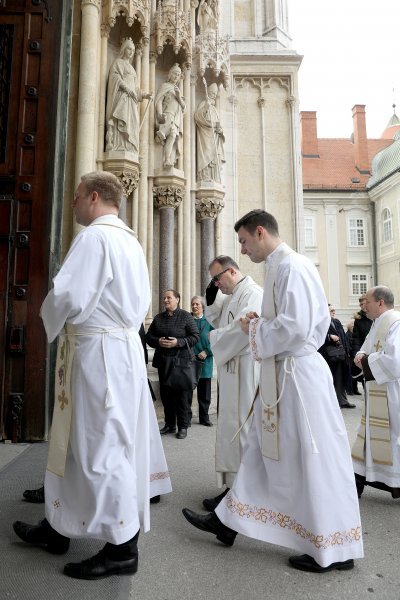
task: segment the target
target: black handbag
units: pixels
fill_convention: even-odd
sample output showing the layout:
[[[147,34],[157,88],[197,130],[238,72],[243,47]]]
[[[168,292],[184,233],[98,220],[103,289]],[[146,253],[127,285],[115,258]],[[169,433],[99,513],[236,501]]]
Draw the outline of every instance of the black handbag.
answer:
[[[325,352],[328,359],[329,360],[333,362],[342,361],[344,361],[346,357],[346,353],[344,347],[341,345],[329,345],[325,347]]]
[[[175,356],[163,356],[163,385],[180,390],[194,390],[198,383],[200,377],[204,362],[196,358],[186,340],[185,341],[189,355],[190,356],[181,356],[179,351]]]

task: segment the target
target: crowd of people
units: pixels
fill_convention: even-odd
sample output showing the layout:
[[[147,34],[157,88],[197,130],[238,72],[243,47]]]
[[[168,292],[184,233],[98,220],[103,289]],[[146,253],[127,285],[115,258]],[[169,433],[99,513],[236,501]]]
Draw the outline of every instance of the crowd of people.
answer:
[[[400,498],[400,410],[400,313],[394,310],[394,297],[389,288],[377,285],[360,298],[360,308],[346,334],[333,306],[328,305],[317,269],[308,259],[291,249],[280,237],[277,220],[264,210],[252,210],[234,225],[242,253],[255,263],[265,263],[266,276],[263,289],[228,256],[219,255],[209,264],[210,282],[204,295],[191,298],[191,313],[180,306],[180,293],[171,287],[163,293],[164,310],[156,315],[144,336],[143,323],[151,297],[144,255],[133,232],[117,217],[123,189],[115,175],[106,172],[83,175],[73,205],[77,222],[85,227],[73,242],[40,312],[50,342],[59,336],[54,411],[44,489],[25,492],[27,501],[45,502],[45,518],[35,526],[16,520],[13,531],[24,541],[57,554],[67,553],[71,536],[104,540],[105,546],[94,557],[64,566],[66,576],[92,580],[117,574],[134,574],[138,567],[138,539],[140,529],[149,530],[149,503],[172,490],[160,435],[173,434],[184,440],[191,425],[193,390],[197,387],[200,425],[210,427],[211,382],[214,360],[217,369],[218,401],[215,454],[218,495],[203,500],[205,515],[184,507],[183,516],[196,528],[214,535],[225,545],[233,546],[238,533],[300,552],[288,559],[295,569],[320,573],[352,569],[363,553],[359,499],[367,485],[390,492],[393,498]],[[353,407],[346,395],[357,393],[357,381],[361,381],[365,392],[365,406],[357,439],[351,452],[341,409]],[[165,424],[158,429],[146,371],[145,344],[154,349],[153,365],[157,369]]]

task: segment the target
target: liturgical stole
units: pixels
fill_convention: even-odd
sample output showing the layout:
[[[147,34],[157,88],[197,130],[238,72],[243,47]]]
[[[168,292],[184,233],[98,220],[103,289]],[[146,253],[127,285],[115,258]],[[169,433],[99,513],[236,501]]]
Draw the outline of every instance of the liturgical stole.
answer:
[[[378,385],[374,380],[367,382],[367,388],[369,412],[368,419],[370,444],[372,459],[375,464],[379,464],[392,466],[393,464],[390,435],[390,426],[387,393],[387,384]],[[400,312],[389,310],[381,319],[377,328],[374,339],[375,341],[374,348],[376,352],[380,351],[385,349],[387,337],[390,329],[394,323],[400,320]],[[360,429],[352,449],[352,457],[356,460],[364,462],[365,458],[366,416],[365,404],[364,406]]]

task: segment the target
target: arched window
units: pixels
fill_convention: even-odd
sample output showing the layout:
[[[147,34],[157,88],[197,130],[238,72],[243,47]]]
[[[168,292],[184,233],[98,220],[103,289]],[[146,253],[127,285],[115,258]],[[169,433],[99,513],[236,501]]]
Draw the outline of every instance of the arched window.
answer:
[[[390,210],[388,208],[384,208],[382,212],[381,222],[382,226],[382,243],[388,242],[392,240],[392,218]]]

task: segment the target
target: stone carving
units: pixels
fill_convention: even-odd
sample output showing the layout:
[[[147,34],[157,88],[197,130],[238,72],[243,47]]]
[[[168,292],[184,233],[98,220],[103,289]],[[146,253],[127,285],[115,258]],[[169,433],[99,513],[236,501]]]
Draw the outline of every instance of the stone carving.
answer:
[[[176,209],[183,200],[184,190],[181,186],[172,186],[160,186],[153,188],[154,204],[156,209],[171,208]]]
[[[163,155],[163,163],[164,167],[173,167],[181,153],[181,141],[183,130],[183,113],[185,109],[185,103],[180,91],[179,84],[182,74],[178,63],[175,63],[169,72],[167,81],[161,84],[156,95],[155,106],[156,140],[164,146]]]
[[[199,6],[197,18],[197,22],[199,26],[201,34],[209,33],[211,31],[216,31],[218,26],[218,17],[219,19],[217,0],[201,0]]]
[[[131,38],[127,38],[122,41],[119,57],[115,59],[110,68],[108,80],[106,116],[106,151],[121,150],[137,154],[139,149],[139,118],[138,103],[146,98],[150,99],[152,95],[144,92],[137,88],[137,80],[136,73],[131,63],[134,57],[135,47]]]
[[[223,144],[225,140],[218,113],[215,107],[215,104],[218,93],[218,87],[216,83],[212,83],[207,89],[207,98],[200,103],[195,112],[194,117],[197,127],[197,181],[213,181],[221,184],[221,163],[225,161]]]
[[[201,198],[196,198],[195,202],[197,217],[197,221],[201,221],[205,219],[209,219],[214,220],[221,211],[225,204],[224,200],[223,198],[209,197],[205,197]]]

